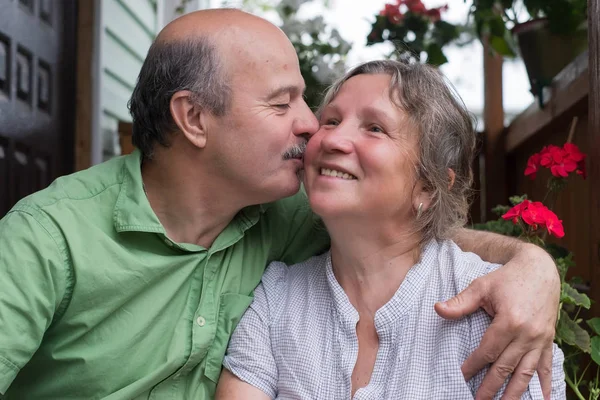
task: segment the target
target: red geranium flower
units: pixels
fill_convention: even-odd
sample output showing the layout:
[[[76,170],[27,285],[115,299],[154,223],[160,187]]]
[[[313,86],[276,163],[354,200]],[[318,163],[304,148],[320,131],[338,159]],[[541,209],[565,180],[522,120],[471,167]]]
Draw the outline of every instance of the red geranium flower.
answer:
[[[558,238],[562,238],[564,235],[564,228],[561,220],[559,220],[557,216],[551,211],[547,209],[546,216],[546,221],[545,223],[548,233]]]
[[[441,18],[441,13],[447,10],[448,8],[448,4],[444,6],[427,10],[425,13],[428,17],[430,17],[433,22],[438,22]]]
[[[579,162],[583,160],[586,156],[586,155],[579,150],[578,146],[575,145],[571,143],[565,143],[563,147],[563,149],[565,153],[565,157],[570,159],[576,162]]]
[[[525,223],[534,227],[534,229],[537,229],[538,225],[544,224],[546,219],[546,212],[549,211],[541,202],[529,202],[529,204],[523,209],[521,213],[521,217]]]
[[[575,169],[576,174],[581,175],[585,180],[586,176],[585,162],[586,154],[582,153],[579,148],[575,145],[571,143],[566,143],[563,147],[565,153],[565,157],[575,162],[576,164],[576,171]]]
[[[386,16],[391,23],[396,23],[400,22],[403,18],[403,14],[402,13],[399,9],[399,4],[397,5],[389,4],[385,4],[384,8],[380,13],[380,15],[385,16]]]
[[[560,154],[561,149],[557,146],[553,145],[548,145],[543,148],[540,152],[540,165],[549,168],[553,165],[555,155]]]
[[[530,176],[531,179],[535,179],[537,172],[539,169],[541,159],[541,155],[537,153],[535,153],[528,159],[527,166],[524,173],[525,176]]]
[[[577,168],[577,163],[567,158],[562,157],[560,161],[558,161],[550,167],[552,174],[557,177],[564,177],[564,178],[568,177],[569,173],[575,171]]]
[[[397,1],[398,5],[405,4],[410,12],[417,14],[425,14],[427,10],[427,9],[421,0],[399,0]]]
[[[528,205],[530,203],[529,200],[524,200],[524,201],[511,208],[509,211],[502,216],[503,219],[508,220],[510,219],[515,224],[517,223],[519,218],[520,218],[522,212]]]
[[[581,152],[577,146],[571,143],[566,143],[562,148],[554,145],[549,145],[543,148],[539,155],[540,156],[539,165],[549,168],[553,176],[566,178],[571,172],[576,171],[577,174],[585,176],[585,169],[581,166],[586,155]],[[532,175],[532,180],[535,176],[536,169],[530,167],[529,161],[525,174],[526,175]]]
[[[560,238],[564,236],[564,229],[562,223],[555,214],[540,202],[532,202],[525,200],[515,206],[502,216],[503,219],[510,220],[516,225],[519,221],[519,217],[526,224],[531,226],[533,230],[537,230],[540,227],[545,227],[550,234]]]

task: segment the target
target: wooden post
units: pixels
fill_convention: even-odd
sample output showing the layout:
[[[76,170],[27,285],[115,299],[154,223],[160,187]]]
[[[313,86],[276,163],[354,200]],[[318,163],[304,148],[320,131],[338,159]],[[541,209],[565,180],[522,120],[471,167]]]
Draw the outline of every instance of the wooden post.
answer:
[[[484,198],[484,207],[482,207],[482,221],[494,218],[490,210],[497,205],[507,203],[506,182],[506,166],[503,101],[502,88],[502,71],[503,61],[502,57],[494,52],[484,39],[483,43],[484,47],[484,126],[485,134],[484,143],[485,171],[485,186],[482,186],[482,194]]]
[[[588,134],[590,139],[589,164],[589,180],[591,196],[591,219],[590,230],[592,247],[591,252],[591,283],[592,291],[597,294],[600,289],[600,0],[588,0],[588,28],[589,50],[589,90],[588,105],[589,109]],[[595,303],[595,313],[600,312],[600,305]],[[596,294],[593,299],[600,300]]]
[[[132,141],[132,132],[133,128],[131,122],[119,121],[118,126],[119,139],[121,150],[121,155],[129,154],[134,151],[134,147]]]
[[[95,8],[92,1],[87,0],[78,0],[77,5],[78,12],[77,19],[77,59],[76,80],[77,84],[76,95],[75,136],[75,170],[77,171],[88,168],[91,164],[91,157],[93,102],[93,84],[92,73],[93,67],[94,51],[100,51],[94,48],[94,14]]]

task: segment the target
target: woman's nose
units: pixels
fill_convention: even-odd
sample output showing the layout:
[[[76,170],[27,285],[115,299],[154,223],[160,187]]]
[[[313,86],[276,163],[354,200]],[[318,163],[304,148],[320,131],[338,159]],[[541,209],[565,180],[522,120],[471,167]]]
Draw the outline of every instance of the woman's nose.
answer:
[[[341,124],[334,127],[324,129],[324,134],[321,141],[321,146],[324,151],[332,153],[338,152],[343,153],[351,153],[353,145],[351,138],[348,131],[350,127]]]

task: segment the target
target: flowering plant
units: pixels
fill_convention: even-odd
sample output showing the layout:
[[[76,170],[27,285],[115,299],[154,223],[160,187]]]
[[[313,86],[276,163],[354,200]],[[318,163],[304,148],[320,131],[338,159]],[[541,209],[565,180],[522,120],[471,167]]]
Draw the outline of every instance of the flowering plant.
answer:
[[[300,10],[305,4],[320,5],[327,8],[330,0],[222,0],[222,6],[227,7],[240,8],[253,14],[262,15],[268,15],[280,21],[279,26],[293,44],[297,54],[300,68],[306,87],[304,99],[311,109],[316,109],[319,105],[326,88],[346,71],[346,57],[351,48],[351,44],[342,37],[337,29],[331,27],[323,17],[319,15],[309,18],[304,18]],[[179,0],[187,3],[192,0]]]
[[[298,55],[300,69],[306,85],[304,97],[308,105],[314,109],[320,104],[325,89],[344,73],[346,56],[351,48],[350,43],[343,39],[337,30],[328,26],[322,16],[318,16],[305,20],[298,19],[298,10],[305,2],[310,4],[311,0],[282,0],[275,8],[282,21],[281,28],[291,41]]]
[[[480,38],[487,36],[492,49],[503,56],[516,57],[516,44],[510,31],[514,26],[534,19],[547,18],[549,30],[554,34],[571,35],[580,30],[587,20],[587,0],[473,0],[470,13],[473,17],[477,33]]]
[[[434,65],[440,65],[446,63],[447,59],[443,52],[442,47],[457,39],[461,32],[459,27],[441,19],[442,13],[448,9],[447,5],[440,7],[428,9],[420,0],[396,0],[395,4],[386,4],[372,24],[372,28],[367,38],[367,46],[388,41],[394,45],[395,49],[388,57],[411,61],[421,62],[422,60]]]
[[[524,175],[535,180],[541,168],[549,169],[551,174],[547,184],[547,194],[543,201],[530,201],[526,195],[510,197],[511,206],[497,206],[493,211],[502,217],[497,220],[475,225],[476,228],[518,237],[542,247],[554,257],[561,280],[560,310],[556,328],[555,341],[565,353],[565,381],[577,399],[585,400],[583,393],[587,385],[588,399],[597,400],[600,396],[600,318],[593,318],[582,324],[583,320],[579,316],[581,309],[590,309],[591,301],[587,295],[577,290],[576,279],[567,280],[567,270],[574,265],[572,253],[566,249],[546,242],[546,237],[550,235],[561,239],[565,234],[562,222],[554,212],[543,203],[553,204],[559,192],[566,186],[568,179],[571,175],[586,178],[585,165],[586,156],[575,144],[567,143],[561,147],[553,145],[546,146],[538,153],[532,155],[528,160]],[[595,378],[585,382],[586,373],[593,364],[596,369]],[[582,353],[588,354],[591,359],[581,371]]]

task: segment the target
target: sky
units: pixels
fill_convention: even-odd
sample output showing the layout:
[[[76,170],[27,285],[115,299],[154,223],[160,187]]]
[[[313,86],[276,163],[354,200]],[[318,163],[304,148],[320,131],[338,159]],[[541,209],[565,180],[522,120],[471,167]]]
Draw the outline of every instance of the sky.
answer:
[[[301,6],[297,17],[301,19],[322,15],[329,25],[336,28],[344,39],[353,45],[347,59],[347,66],[351,67],[361,62],[384,58],[390,48],[383,45],[366,47],[366,38],[370,30],[371,23],[386,3],[394,3],[394,0],[328,0],[328,7],[324,6],[324,0],[313,0]],[[449,61],[440,68],[453,84],[469,109],[477,115],[481,115],[483,107],[483,50],[479,41],[476,40],[464,47],[448,46],[443,50]],[[507,119],[519,113],[530,105],[533,101],[525,69],[521,60],[519,58],[512,60],[506,58],[503,67],[503,102]],[[422,0],[428,8],[449,5],[448,9],[441,17],[448,22],[462,24],[466,22],[472,0]],[[273,19],[273,15],[265,14],[264,17],[278,23]]]

